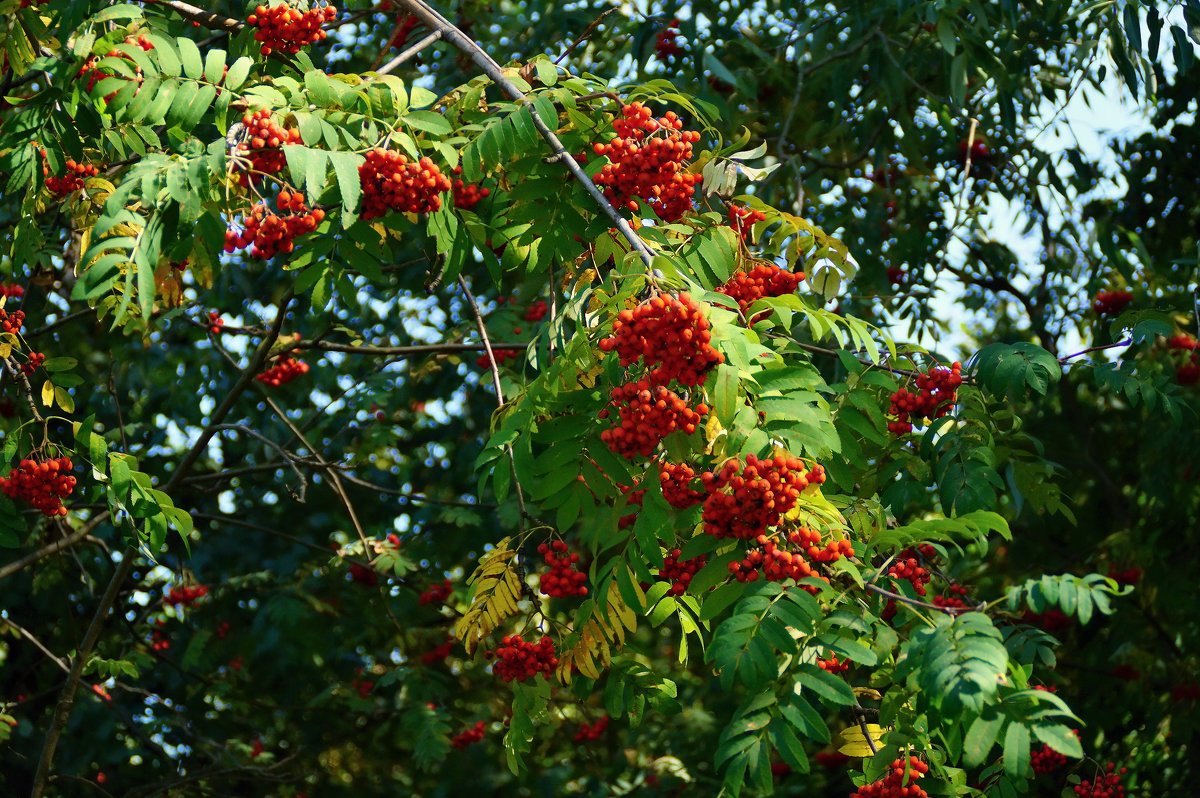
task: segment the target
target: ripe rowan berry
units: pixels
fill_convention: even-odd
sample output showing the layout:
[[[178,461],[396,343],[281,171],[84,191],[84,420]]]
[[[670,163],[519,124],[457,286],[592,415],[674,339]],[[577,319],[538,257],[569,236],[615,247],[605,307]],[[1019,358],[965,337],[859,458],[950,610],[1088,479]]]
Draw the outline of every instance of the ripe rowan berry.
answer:
[[[738,303],[740,309],[744,316],[752,304],[762,298],[783,296],[795,292],[805,277],[804,272],[790,272],[771,264],[759,263],[748,272],[736,272],[722,285],[714,289],[732,298]]]
[[[431,666],[447,659],[450,655],[455,642],[454,638],[449,638],[432,649],[421,654],[420,659],[421,663],[426,666]]]
[[[420,19],[411,13],[403,12],[397,17],[396,26],[387,46],[390,48],[402,49],[406,43],[413,30],[420,25]],[[385,0],[384,7],[390,7],[390,4]]]
[[[455,208],[471,210],[481,201],[490,195],[490,189],[479,185],[465,183],[460,179],[454,179],[452,186],[452,191]],[[461,166],[456,166],[453,170],[453,174],[459,175],[463,172]]]
[[[833,674],[837,674],[845,672],[849,670],[852,663],[848,660],[839,660],[836,654],[832,654],[827,658],[817,658],[817,664],[819,668]]]
[[[25,290],[23,286],[13,283],[0,283],[0,297],[20,299],[24,296]]]
[[[522,354],[522,350],[514,348],[493,348],[492,353],[497,367],[503,367],[507,362],[516,360]],[[485,351],[476,358],[476,365],[482,369],[490,369],[491,363],[488,356],[488,353]]]
[[[574,742],[592,742],[598,740],[603,734],[609,725],[610,719],[606,714],[591,724],[585,722],[581,724],[574,736]]]
[[[523,319],[529,322],[537,322],[542,320],[546,315],[549,309],[546,301],[539,299],[531,303],[524,312]]]
[[[378,583],[378,573],[370,566],[357,563],[350,563],[348,570],[352,580],[367,587],[375,587]]]
[[[568,553],[567,544],[559,539],[549,544],[544,543],[539,545],[536,551],[543,556],[544,562],[550,567],[550,571],[542,576],[540,582],[540,591],[549,597],[562,598],[587,595],[586,575],[578,570],[580,555],[576,553]]]
[[[1106,316],[1112,316],[1119,315],[1133,300],[1133,294],[1126,290],[1116,290],[1112,291],[1102,290],[1096,293],[1092,306],[1093,310],[1097,315]]]
[[[711,335],[709,324],[700,307],[693,302],[687,292],[676,296],[658,295],[631,309],[621,310],[614,323],[612,335],[599,341],[599,348],[604,352],[617,351],[622,366],[628,366],[641,358],[650,370],[648,376],[652,384],[663,385],[673,379],[686,386],[696,386],[703,382],[709,370],[724,361],[723,355],[710,345]]]
[[[65,176],[48,176],[45,181],[46,187],[54,194],[59,197],[65,197],[72,193],[83,189],[85,179],[99,175],[99,168],[95,165],[79,163],[73,159],[68,159],[65,164],[66,172]],[[48,168],[44,166],[44,174]]]
[[[672,19],[665,27],[656,33],[654,49],[659,60],[665,63],[683,55],[683,50],[677,41],[679,34],[679,19]]]
[[[10,498],[23,500],[47,517],[64,516],[68,513],[61,500],[72,494],[77,479],[70,473],[74,465],[69,457],[63,457],[41,460],[24,459],[5,477],[0,477],[0,491]]]
[[[46,358],[44,354],[39,352],[30,352],[25,362],[21,364],[21,370],[27,377],[33,375],[43,364]]]
[[[618,207],[636,211],[640,200],[645,201],[664,222],[676,221],[692,208],[695,187],[702,179],[700,173],[686,173],[686,163],[692,156],[692,145],[701,138],[698,132],[682,130],[682,122],[674,112],[667,112],[662,118],[654,119],[650,108],[637,102],[622,107],[621,115],[612,123],[617,136],[606,144],[596,143],[593,148],[596,154],[607,156],[608,162],[594,178],[596,185],[602,188],[607,198]]]
[[[1073,787],[1074,792],[1081,798],[1125,798],[1126,792],[1125,788],[1121,781],[1121,776],[1127,773],[1127,768],[1116,769],[1115,763],[1108,762],[1103,772],[1098,774],[1091,780],[1085,779]]]
[[[178,607],[188,607],[209,594],[209,587],[202,585],[181,585],[172,588],[163,599],[163,604]]]
[[[19,310],[9,313],[4,309],[0,307],[0,331],[12,334],[19,334],[24,324],[25,316],[24,312]]]
[[[1056,634],[1068,630],[1073,624],[1072,618],[1057,608],[1049,607],[1039,614],[1027,609],[1022,616],[1022,621],[1026,623],[1040,628],[1052,634]]]
[[[228,253],[249,247],[251,256],[258,259],[267,260],[279,253],[290,254],[295,249],[294,238],[314,232],[326,216],[322,209],[307,209],[302,193],[283,190],[277,195],[276,204],[278,210],[288,212],[285,216],[269,208],[265,202],[259,202],[243,215],[243,229],[241,233],[230,230],[226,232],[224,250]]]
[[[242,118],[242,123],[245,128],[243,138],[237,146],[237,150],[249,164],[239,174],[240,185],[247,186],[266,175],[276,175],[287,166],[283,145],[300,144],[302,140],[298,130],[284,128],[273,121],[269,109],[246,113]]]
[[[852,794],[849,798],[928,798],[928,794],[915,783],[928,773],[929,766],[913,755],[907,758],[894,760],[883,779],[862,786]]]
[[[907,434],[913,430],[913,420],[929,421],[943,417],[948,413],[957,399],[957,389],[962,383],[961,364],[955,361],[950,368],[936,367],[918,375],[915,381],[918,391],[914,393],[902,387],[891,395],[888,414],[896,419],[888,422],[888,429],[895,435]]]
[[[485,721],[480,720],[473,725],[452,736],[450,743],[457,750],[462,750],[473,744],[480,742],[484,739],[486,731],[486,725]]]
[[[747,240],[752,232],[753,225],[760,221],[765,221],[767,217],[763,211],[739,205],[735,203],[729,203],[728,209],[729,225],[738,235],[743,242]]]
[[[261,43],[260,52],[264,55],[269,55],[273,52],[296,54],[304,47],[326,39],[327,34],[322,26],[337,17],[337,9],[333,6],[314,2],[311,7],[303,10],[289,3],[257,6],[252,14],[247,17],[247,24],[256,29],[254,39]]]
[[[445,579],[439,583],[435,583],[424,590],[418,597],[418,602],[420,605],[433,604],[444,604],[451,594],[453,589],[450,579]]]
[[[660,477],[663,497],[671,506],[682,510],[704,502],[705,492],[691,488],[692,482],[700,476],[687,464],[679,464],[663,463],[660,467]]]
[[[549,678],[558,664],[553,640],[545,635],[536,643],[524,640],[521,635],[510,635],[503,638],[499,647],[484,654],[487,659],[494,659],[493,671],[500,680],[505,682],[514,681],[522,682],[541,674]]]
[[[307,363],[295,359],[288,355],[284,355],[275,359],[274,364],[256,376],[255,379],[270,387],[278,387],[288,383],[309,371],[310,367]]]
[[[927,594],[926,586],[932,578],[932,574],[924,565],[932,562],[936,557],[937,551],[931,544],[923,544],[917,547],[904,549],[895,558],[887,573],[894,579],[908,580],[916,593],[922,596]]]
[[[658,575],[659,581],[666,581],[672,583],[668,594],[678,596],[686,592],[695,574],[706,565],[706,556],[702,555],[686,560],[680,560],[682,552],[678,547],[668,552],[664,559],[664,564],[659,570]]]
[[[392,211],[407,213],[428,213],[438,211],[442,205],[440,194],[452,188],[451,182],[427,156],[414,162],[398,151],[376,148],[367,152],[364,163],[358,168],[362,189],[362,219],[366,220],[380,217]]]
[[[602,431],[600,437],[613,451],[629,459],[649,457],[665,437],[675,431],[693,434],[709,410],[703,403],[692,408],[677,394],[661,385],[652,386],[648,380],[643,380],[617,386],[610,395],[611,405],[618,410],[619,424],[615,427]],[[599,414],[602,419],[609,418],[610,410],[606,408]]]
[[[224,321],[219,313],[215,311],[210,311],[208,314],[209,333],[215,336],[224,332]]]

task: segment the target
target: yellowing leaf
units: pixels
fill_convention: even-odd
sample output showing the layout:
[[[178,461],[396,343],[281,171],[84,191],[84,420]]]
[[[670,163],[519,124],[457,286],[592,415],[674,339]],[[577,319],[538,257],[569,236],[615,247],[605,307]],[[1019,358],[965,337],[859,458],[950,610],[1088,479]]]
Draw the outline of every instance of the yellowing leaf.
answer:
[[[491,634],[508,617],[517,612],[522,590],[520,581],[512,564],[516,552],[508,548],[512,538],[504,538],[489,552],[482,556],[476,569],[467,581],[475,590],[470,606],[454,626],[454,633],[463,643],[467,652],[472,653],[481,639]]]
[[[882,697],[880,692],[872,688],[866,687],[854,687],[853,691],[856,696],[860,698],[866,698],[870,700],[881,700]]]
[[[838,751],[846,756],[863,758],[872,756],[874,753],[860,725],[847,727],[838,736]],[[884,734],[884,729],[877,724],[864,724],[877,751],[881,747]]]
[[[53,406],[55,394],[54,386],[48,379],[43,385],[41,391],[41,399],[43,404],[48,408]]]
[[[0,359],[6,359],[11,356],[12,350],[12,345],[8,343],[0,343]]]

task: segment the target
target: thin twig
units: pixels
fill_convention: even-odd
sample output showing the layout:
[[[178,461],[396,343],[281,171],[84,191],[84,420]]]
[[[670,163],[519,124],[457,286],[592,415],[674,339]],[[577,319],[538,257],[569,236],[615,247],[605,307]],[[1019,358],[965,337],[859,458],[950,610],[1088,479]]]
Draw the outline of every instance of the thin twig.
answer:
[[[376,71],[377,75],[387,75],[429,46],[442,38],[443,34],[442,30],[435,30],[397,55],[393,59]]]
[[[1133,339],[1129,338],[1116,342],[1089,347],[1074,353],[1058,358],[1059,364],[1064,364],[1073,359],[1093,352],[1116,348],[1129,346],[1133,343]]]
[[[604,11],[587,26],[581,33],[564,51],[554,62],[556,66],[569,56],[578,45],[590,37],[595,28],[608,16],[618,10],[619,6],[614,5]]]
[[[146,0],[146,2],[170,8],[189,20],[197,22],[212,30],[219,30],[231,33],[238,33],[246,26],[243,22],[214,13],[178,0]]]
[[[48,544],[37,550],[13,562],[0,567],[0,581],[17,573],[47,557],[63,550],[71,548],[86,539],[95,529],[108,518],[108,511],[104,511],[79,530],[67,536]]]

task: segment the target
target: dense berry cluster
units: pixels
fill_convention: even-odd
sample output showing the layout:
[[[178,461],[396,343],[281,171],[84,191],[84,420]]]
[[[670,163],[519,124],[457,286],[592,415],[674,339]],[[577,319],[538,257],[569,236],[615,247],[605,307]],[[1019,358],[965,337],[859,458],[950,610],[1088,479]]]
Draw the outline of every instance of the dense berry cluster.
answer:
[[[619,426],[601,431],[601,438],[613,451],[630,459],[650,456],[663,438],[675,431],[681,431],[687,434],[694,433],[709,409],[703,403],[693,409],[677,394],[661,385],[652,386],[647,379],[617,386],[611,393],[611,405],[618,410]],[[609,417],[610,411],[607,407],[598,414],[602,420]]]
[[[248,25],[255,28],[254,38],[261,44],[260,50],[263,55],[269,55],[273,52],[296,54],[305,46],[324,40],[327,34],[322,26],[337,17],[337,10],[334,6],[315,3],[308,9],[302,10],[287,2],[268,6],[259,5],[247,19]]]
[[[1047,774],[1055,772],[1066,766],[1069,760],[1066,756],[1056,751],[1048,745],[1045,744],[1031,751],[1030,758],[1032,768],[1036,774]]]
[[[595,183],[603,189],[607,198],[617,206],[637,211],[639,199],[647,202],[661,220],[668,222],[676,221],[691,208],[696,185],[703,179],[699,173],[692,174],[685,171],[685,164],[692,156],[692,144],[700,140],[699,132],[682,130],[682,122],[673,111],[656,120],[650,108],[637,102],[623,106],[620,117],[613,122],[617,137],[605,144],[595,143],[594,151],[610,160],[595,177]]]
[[[76,74],[76,79],[88,78],[87,92],[92,92],[98,82],[107,77],[115,77],[110,73],[98,68],[101,59],[94,55],[87,58]],[[154,49],[152,41],[143,35],[127,36],[124,40],[125,44],[135,46],[147,52]],[[121,58],[132,60],[128,54],[114,48],[106,53],[104,57],[109,58]],[[142,71],[140,67],[136,67],[134,79],[139,85],[142,81]],[[115,91],[105,97],[106,102],[110,101],[115,97],[117,92]]]
[[[358,563],[350,563],[348,571],[353,581],[366,587],[374,587],[378,585],[378,574],[374,569],[369,566]]]
[[[162,652],[170,649],[171,645],[169,637],[163,630],[157,628],[152,630],[150,646],[151,650],[155,652]],[[159,620],[158,626],[162,626],[166,621]]]
[[[1116,290],[1112,291],[1102,290],[1096,293],[1092,306],[1093,310],[1097,315],[1108,316],[1119,315],[1133,300],[1133,294],[1126,290]]]
[[[277,358],[271,366],[256,376],[255,379],[270,387],[278,387],[288,383],[309,371],[310,367],[306,362],[294,359],[289,354]]]
[[[1081,798],[1125,798],[1126,792],[1125,788],[1121,781],[1121,776],[1127,772],[1127,768],[1117,769],[1114,762],[1108,762],[1104,772],[1097,774],[1095,778],[1091,780],[1085,779],[1079,784],[1073,787],[1075,794]]]
[[[24,324],[25,316],[24,312],[19,310],[9,313],[4,309],[0,307],[0,332],[15,334],[19,334]]]
[[[45,180],[46,187],[56,196],[64,197],[76,191],[83,189],[85,179],[99,175],[99,169],[95,165],[79,163],[73,159],[68,159],[65,164],[66,172],[64,176],[48,176]]]
[[[812,562],[829,563],[853,554],[853,547],[848,540],[831,540],[824,547],[820,546],[820,534],[807,528],[802,528],[787,535],[786,542],[794,546],[794,550],[780,547],[778,543],[763,534],[756,537],[757,548],[748,549],[744,559],[730,563],[728,567],[732,576],[739,582],[755,582],[761,575],[766,582],[781,582],[790,579],[795,581],[810,577],[826,580],[813,566]],[[817,593],[817,588],[807,584],[804,589],[811,593]]]
[[[479,202],[490,195],[490,189],[479,185],[465,183],[461,178],[456,178],[452,184],[453,201],[456,208],[469,210],[474,208]],[[456,166],[453,171],[456,176],[462,173],[462,166]]]
[[[1073,621],[1071,617],[1057,608],[1049,607],[1039,614],[1027,609],[1022,616],[1022,622],[1038,627],[1051,634],[1057,634],[1065,631],[1073,626]]]
[[[928,798],[928,794],[916,784],[917,780],[923,778],[930,767],[913,755],[906,760],[902,759],[894,760],[888,772],[883,779],[860,787],[850,798]]]
[[[531,303],[525,310],[523,316],[524,320],[531,322],[539,322],[545,317],[548,311],[548,303],[544,300],[539,299]]]
[[[702,475],[702,483],[709,494],[704,503],[703,515],[704,531],[712,536],[751,539],[763,534],[769,527],[778,524],[783,515],[793,509],[802,491],[811,484],[819,484],[825,481],[824,469],[815,465],[810,472],[798,458],[786,456],[762,459],[749,454],[744,465],[738,458],[727,460],[718,473],[706,472]]]
[[[574,736],[574,742],[592,742],[598,740],[603,734],[607,728],[610,720],[606,714],[592,724],[582,723]]]
[[[851,664],[849,660],[839,660],[836,654],[832,654],[827,658],[817,658],[817,664],[819,668],[833,674],[838,674],[850,670]]]
[[[957,389],[962,383],[961,364],[955,361],[950,368],[937,367],[918,375],[916,379],[917,393],[912,392],[905,388],[901,388],[890,396],[889,415],[897,417],[888,423],[888,430],[900,436],[913,430],[913,420],[931,420],[945,416],[957,399]]]
[[[542,593],[553,598],[563,598],[587,595],[586,575],[577,569],[580,558],[579,553],[569,553],[566,543],[560,540],[556,540],[549,544],[540,544],[537,550],[551,570],[541,577],[540,588]]]
[[[23,286],[13,283],[0,283],[0,297],[11,298],[20,298],[24,296],[25,290]]]
[[[188,607],[209,594],[209,588],[204,585],[180,585],[171,589],[163,599],[164,605]]]
[[[445,578],[442,582],[432,584],[421,593],[418,598],[418,603],[422,605],[433,604],[444,604],[451,594],[453,589],[451,581]]]
[[[650,369],[649,378],[654,384],[664,384],[673,379],[686,386],[699,385],[712,367],[723,362],[723,356],[710,345],[711,335],[707,319],[687,293],[675,297],[668,295],[655,296],[632,309],[622,310],[614,323],[612,336],[601,340],[599,345],[603,352],[617,351],[622,366],[628,366],[641,358]]]
[[[967,587],[960,585],[950,585],[948,589],[948,594],[934,597],[932,603],[941,608],[949,610],[959,610],[966,611],[970,608],[966,600],[966,596],[968,592]]]
[[[668,594],[678,596],[686,592],[695,575],[706,563],[706,557],[702,555],[686,560],[679,560],[682,552],[677,548],[672,550],[665,556],[663,566],[659,569],[658,579],[672,583]]]
[[[396,26],[387,46],[398,49],[403,48],[412,32],[420,23],[420,19],[411,13],[404,12],[399,15],[396,21]],[[387,0],[385,0],[385,5],[387,5]]]
[[[935,558],[937,553],[935,548],[929,544],[922,544],[918,547],[904,549],[898,554],[887,572],[889,576],[895,579],[909,581],[914,591],[919,595],[923,596],[927,594],[926,586],[933,577],[925,566]]]
[[[693,481],[697,479],[699,475],[688,464],[681,464],[663,463],[660,467],[660,478],[663,497],[671,506],[677,509],[686,509],[703,502],[705,498],[705,493],[692,487]]]
[[[744,315],[753,303],[765,297],[777,297],[794,293],[805,278],[804,272],[790,272],[772,264],[760,263],[748,272],[737,271],[722,285],[715,290],[731,297],[737,302],[740,310]]]
[[[378,218],[392,211],[408,213],[428,213],[438,211],[442,205],[440,194],[453,188],[451,182],[427,156],[415,162],[398,151],[376,148],[367,152],[365,162],[358,168],[362,189],[362,220]]]
[[[42,366],[46,359],[45,354],[40,352],[30,352],[25,362],[21,364],[21,370],[27,377],[32,375]]]
[[[325,218],[325,212],[319,208],[310,210],[306,205],[302,193],[283,190],[277,195],[276,204],[279,211],[287,211],[286,216],[273,211],[263,202],[257,203],[243,219],[244,229],[240,234],[232,230],[226,231],[224,249],[227,254],[250,246],[251,257],[267,260],[279,253],[290,254],[294,249],[294,239],[302,235],[312,233]]]
[[[1200,341],[1188,334],[1176,334],[1167,339],[1167,345],[1170,350],[1183,353],[1184,361],[1176,367],[1176,380],[1181,385],[1188,386],[1197,384],[1200,380]]]
[[[642,488],[635,486],[620,486],[622,494],[628,497],[627,501],[630,508],[642,506],[646,489]],[[635,525],[637,518],[637,512],[632,512],[620,517],[618,525],[620,529],[625,529]]]
[[[755,223],[766,220],[766,215],[763,211],[739,205],[734,203],[730,203],[728,209],[729,225],[739,236],[743,241],[747,240]]]
[[[76,484],[76,478],[70,474],[74,463],[66,456],[39,461],[24,459],[5,477],[0,477],[0,490],[9,498],[23,500],[47,517],[64,516],[68,513],[61,500],[71,494]]]
[[[679,34],[679,19],[671,19],[667,26],[656,32],[654,50],[659,60],[664,62],[683,55],[683,50],[677,41]]]
[[[558,663],[553,641],[545,635],[538,642],[526,641],[519,635],[511,635],[503,638],[499,647],[485,654],[486,658],[495,660],[493,668],[495,674],[502,682],[516,681],[521,682],[541,674],[550,677]]]
[[[504,366],[507,362],[516,360],[521,355],[522,350],[514,348],[493,348],[492,353],[495,363],[499,367]],[[485,351],[476,358],[476,365],[482,369],[489,369],[491,365],[487,352]]]
[[[486,723],[481,720],[472,725],[452,737],[450,742],[452,747],[458,750],[462,750],[473,744],[481,742],[484,738],[486,731]]]
[[[245,137],[238,145],[237,149],[248,162],[248,169],[242,172],[239,179],[243,186],[247,186],[262,175],[275,175],[286,167],[286,157],[282,148],[285,144],[301,144],[301,138],[298,130],[288,130],[272,121],[270,110],[261,110],[243,115],[242,122],[245,127]]]
[[[224,325],[224,321],[221,316],[217,311],[210,311],[207,316],[208,320],[208,332],[213,335],[220,335],[223,331]]]

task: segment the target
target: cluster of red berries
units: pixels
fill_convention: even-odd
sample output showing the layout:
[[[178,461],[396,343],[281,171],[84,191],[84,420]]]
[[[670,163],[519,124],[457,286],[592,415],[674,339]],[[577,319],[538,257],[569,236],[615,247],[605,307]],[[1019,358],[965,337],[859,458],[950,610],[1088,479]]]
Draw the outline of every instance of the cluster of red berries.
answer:
[[[673,507],[681,510],[689,508],[703,502],[705,498],[705,493],[690,486],[699,475],[687,464],[663,463],[660,467],[660,477],[662,493],[665,500]]]
[[[378,574],[374,569],[369,566],[358,563],[350,563],[348,569],[352,581],[367,587],[374,587],[378,585]]]
[[[646,490],[643,488],[637,488],[635,484],[634,486],[620,486],[622,494],[628,496],[628,507],[642,507]],[[618,528],[625,529],[635,525],[637,518],[637,512],[632,512],[623,516],[619,519]]]
[[[403,47],[414,29],[420,25],[420,19],[413,14],[405,12],[400,15],[397,19],[395,30],[388,44],[388,47],[399,49]],[[385,1],[385,5],[390,7],[390,4]]]
[[[932,603],[941,608],[949,610],[956,610],[966,611],[970,609],[966,599],[968,590],[965,586],[959,585],[950,585],[948,589],[948,595],[934,597]]]
[[[616,386],[610,395],[612,407],[618,409],[619,425],[602,431],[601,438],[613,451],[629,459],[649,457],[665,437],[675,431],[691,434],[695,432],[709,408],[702,403],[693,409],[676,393],[661,385],[652,386],[647,379]],[[607,407],[598,414],[601,419],[608,418],[611,411]]]
[[[1133,294],[1126,290],[1116,290],[1112,291],[1102,290],[1097,292],[1094,298],[1092,308],[1097,315],[1110,316],[1119,315],[1133,300]]]
[[[766,581],[779,582],[791,579],[797,581],[809,577],[825,580],[813,566],[811,562],[830,563],[855,553],[849,540],[831,540],[823,547],[819,545],[821,541],[819,533],[805,527],[787,534],[787,542],[796,547],[795,551],[782,548],[773,540],[762,533],[755,538],[758,548],[748,549],[745,559],[729,563],[729,572],[738,582],[752,582],[757,580],[760,574]],[[810,593],[818,592],[816,587],[808,585],[803,588]]]
[[[748,455],[744,464],[737,458],[726,461],[718,473],[705,472],[700,479],[708,493],[703,510],[704,531],[712,536],[751,539],[762,534],[795,507],[802,491],[812,484],[822,484],[825,480],[824,470],[818,465],[809,470],[798,458],[782,455],[774,458],[760,459],[754,455]]]
[[[272,121],[270,110],[261,110],[243,115],[242,122],[245,127],[245,137],[238,145],[237,149],[249,162],[249,169],[241,174],[239,179],[243,186],[248,186],[259,176],[277,174],[286,167],[286,157],[282,148],[286,144],[301,144],[301,137],[298,130],[288,130]]]
[[[936,549],[930,544],[922,544],[917,547],[904,549],[896,557],[887,573],[891,578],[909,581],[917,595],[925,596],[927,592],[926,586],[932,578],[932,574],[923,565],[930,562],[938,555]]]
[[[25,292],[24,287],[14,283],[0,283],[0,297],[11,298],[20,298],[24,296]]]
[[[517,360],[522,352],[522,350],[514,348],[493,348],[492,355],[497,367],[503,367],[507,362]],[[489,369],[491,364],[489,360],[488,353],[485,351],[476,358],[476,365],[482,369]]]
[[[848,660],[839,660],[836,654],[832,654],[827,658],[818,658],[817,663],[818,667],[827,672],[834,674],[844,673],[850,669],[852,663]]]
[[[68,159],[65,164],[66,170],[65,176],[48,176],[45,180],[46,187],[56,196],[64,197],[76,191],[83,189],[85,179],[99,175],[99,169],[95,165],[79,163],[73,159]]]
[[[1117,769],[1114,762],[1108,762],[1104,772],[1099,774],[1092,780],[1085,779],[1073,787],[1074,792],[1081,798],[1125,798],[1126,792],[1125,788],[1121,781],[1121,776],[1127,773],[1127,768]]]
[[[448,638],[447,640],[432,649],[421,654],[420,659],[421,663],[426,666],[431,666],[437,663],[442,662],[450,656],[455,642],[453,638]]]
[[[285,355],[276,359],[274,364],[256,376],[255,379],[270,387],[278,387],[288,383],[309,371],[310,367],[306,362],[294,359],[289,355]]]
[[[912,431],[914,419],[932,420],[946,415],[957,399],[957,389],[962,383],[961,364],[955,361],[950,368],[936,367],[916,377],[917,392],[913,393],[906,388],[901,388],[891,395],[888,413],[897,419],[888,423],[888,428],[893,434],[902,435]]]
[[[525,310],[523,316],[524,320],[533,323],[539,322],[547,315],[549,307],[547,301],[539,299],[531,303]]]
[[[965,139],[960,141],[958,146],[960,163],[965,163],[969,155],[971,161],[977,163],[989,161],[992,156],[992,152],[989,146],[982,137],[975,137],[973,141]]]
[[[1167,345],[1170,350],[1191,354],[1185,354],[1186,361],[1176,367],[1176,378],[1179,385],[1188,386],[1200,383],[1200,341],[1188,334],[1177,334],[1167,338]]]
[[[684,51],[677,41],[679,34],[679,19],[672,19],[665,27],[656,33],[654,49],[659,60],[664,62],[682,55]]]
[[[476,184],[469,184],[457,177],[452,184],[452,189],[454,204],[456,208],[469,210],[474,208],[479,202],[490,195],[490,189]],[[453,169],[453,174],[458,175],[462,173],[461,165]]]
[[[219,312],[214,311],[210,311],[207,316],[208,320],[208,332],[213,335],[218,335],[223,332],[224,322]]]
[[[47,517],[64,516],[68,513],[61,500],[72,494],[77,479],[71,475],[73,464],[70,458],[64,456],[40,461],[24,459],[5,477],[0,477],[0,490],[9,498],[23,500]]]
[[[276,204],[279,211],[288,211],[287,215],[281,215],[272,210],[263,202],[257,203],[244,218],[244,229],[240,234],[230,230],[225,233],[224,251],[228,253],[249,247],[251,256],[265,261],[279,253],[290,254],[294,249],[294,239],[302,235],[312,233],[325,218],[325,212],[319,208],[310,210],[306,205],[302,193],[283,190],[277,195]]]
[[[1072,618],[1057,608],[1049,607],[1039,614],[1027,609],[1022,616],[1022,622],[1038,627],[1051,634],[1055,634],[1068,630],[1073,624]]]
[[[540,588],[542,593],[553,598],[564,598],[587,595],[586,574],[579,571],[577,567],[581,556],[577,553],[568,553],[567,544],[559,539],[548,544],[544,543],[539,545],[536,551],[543,556],[545,564],[550,567],[550,571],[541,577]]]
[[[711,335],[708,320],[686,292],[676,296],[658,295],[640,304],[635,308],[622,310],[614,323],[612,336],[601,340],[598,345],[603,352],[617,351],[622,366],[629,366],[641,357],[650,369],[648,376],[653,384],[665,384],[673,379],[686,386],[695,386],[703,382],[709,370],[724,360],[723,356],[710,345]]]
[[[753,303],[765,297],[777,297],[794,293],[805,278],[804,272],[790,272],[772,264],[760,263],[748,272],[736,272],[722,285],[715,290],[730,297],[737,302],[740,310],[744,315]]]
[[[495,659],[493,669],[496,676],[503,682],[515,681],[522,682],[541,674],[550,677],[558,663],[553,641],[547,636],[543,636],[539,642],[526,641],[519,635],[511,635],[503,638],[499,647],[485,654],[486,659]]]
[[[46,359],[45,354],[40,352],[30,352],[25,362],[21,364],[21,370],[27,377],[32,375],[42,366]]]
[[[730,203],[728,209],[729,225],[739,236],[743,241],[747,240],[755,223],[766,220],[766,215],[763,211],[739,205],[734,203]]]
[[[592,724],[582,723],[580,727],[574,735],[574,742],[593,742],[599,739],[608,727],[610,720],[606,714]]]
[[[907,758],[894,760],[888,772],[882,780],[864,785],[851,795],[850,798],[928,798],[928,794],[916,784],[917,780],[923,778],[929,770],[929,766],[913,755]]]
[[[1038,748],[1032,750],[1030,756],[1032,768],[1036,774],[1048,774],[1058,771],[1068,764],[1069,758],[1055,750],[1048,745],[1044,744]],[[1076,729],[1071,731],[1078,737],[1079,733]]]
[[[358,694],[361,699],[367,699],[373,691],[375,686],[374,682],[369,680],[356,678],[351,681],[351,686]]]
[[[486,725],[485,721],[480,720],[473,725],[456,734],[451,738],[450,743],[452,747],[458,750],[462,750],[476,743],[480,742],[484,739],[486,731]]]
[[[450,579],[445,579],[440,583],[436,583],[430,586],[419,595],[418,602],[421,605],[434,604],[444,604],[451,594],[453,589]]]
[[[18,334],[24,325],[25,315],[23,311],[18,310],[10,314],[4,309],[0,307],[0,331],[12,334]]]
[[[682,552],[679,548],[675,548],[665,556],[663,565],[659,570],[658,576],[660,580],[670,582],[671,586],[668,595],[679,596],[686,592],[695,574],[706,565],[706,557],[702,555],[686,560],[680,560]]]
[[[438,211],[442,205],[440,194],[453,188],[451,182],[427,156],[414,162],[398,151],[376,148],[366,152],[366,161],[358,168],[362,187],[362,219],[366,220],[380,217],[391,211],[410,213],[428,213]]]
[[[596,143],[593,148],[596,154],[607,156],[609,161],[595,177],[595,183],[603,189],[607,198],[615,205],[636,211],[640,200],[645,200],[663,222],[674,222],[692,209],[695,187],[703,179],[699,173],[692,174],[685,171],[685,164],[692,156],[692,144],[700,140],[699,132],[682,130],[682,122],[673,111],[655,120],[651,108],[637,102],[622,107],[621,116],[612,123],[617,136],[606,144]]]
[[[267,6],[259,5],[247,19],[248,25],[257,28],[254,35],[255,40],[261,43],[260,52],[264,55],[269,55],[273,52],[296,54],[304,47],[325,39],[328,35],[322,26],[337,17],[337,10],[334,6],[315,3],[309,8],[303,11],[288,3]]]
[[[169,638],[166,633],[159,629],[154,629],[151,634],[150,649],[155,652],[162,652],[170,649],[171,643]],[[158,625],[162,625],[162,620]]]
[[[181,585],[171,589],[163,599],[164,605],[188,607],[209,594],[209,588],[204,585]]]
[[[112,74],[98,69],[100,58],[92,55],[81,66],[76,75],[76,79],[81,79],[86,75],[88,79],[87,89],[88,93],[92,92],[98,82],[104,78],[113,76]],[[129,36],[124,39],[124,44],[136,46],[147,52],[154,49],[152,41],[144,35]],[[127,54],[115,48],[105,54],[105,58],[122,58],[131,60]],[[137,66],[135,80],[140,84],[142,80],[142,69]],[[105,97],[105,101],[111,101],[116,94],[115,90]]]

